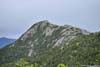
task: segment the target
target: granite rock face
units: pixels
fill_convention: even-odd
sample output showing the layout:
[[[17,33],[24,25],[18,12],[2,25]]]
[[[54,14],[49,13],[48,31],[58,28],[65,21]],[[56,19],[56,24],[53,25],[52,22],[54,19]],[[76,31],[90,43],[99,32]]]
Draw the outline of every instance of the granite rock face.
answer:
[[[33,61],[39,61],[37,60],[43,57],[47,55],[46,54],[52,53],[51,56],[54,52],[52,51],[56,49],[60,49],[62,50],[66,44],[67,46],[71,40],[80,35],[88,35],[91,33],[87,31],[86,30],[75,27],[68,25],[60,26],[52,24],[49,21],[45,20],[43,21],[41,21],[33,25],[15,42],[9,45],[2,49],[2,51],[6,52],[5,53],[1,53],[0,57],[0,61],[1,63],[12,62],[14,60],[21,59],[19,58],[26,57],[31,57],[35,60]],[[49,57],[45,57],[44,62],[48,58],[50,58],[50,55]],[[3,50],[7,49],[6,50],[6,51]]]

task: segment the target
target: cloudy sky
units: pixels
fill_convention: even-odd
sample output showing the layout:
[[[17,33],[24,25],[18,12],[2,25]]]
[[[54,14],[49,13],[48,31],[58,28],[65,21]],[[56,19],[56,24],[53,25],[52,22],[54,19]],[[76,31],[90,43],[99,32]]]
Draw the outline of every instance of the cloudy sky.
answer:
[[[50,22],[55,24],[62,25],[66,24],[82,28],[87,29],[89,31],[93,32],[100,31],[100,0],[0,0],[0,37],[1,37],[18,38],[21,34],[27,30],[31,25],[41,20],[45,20],[46,19],[50,21]]]

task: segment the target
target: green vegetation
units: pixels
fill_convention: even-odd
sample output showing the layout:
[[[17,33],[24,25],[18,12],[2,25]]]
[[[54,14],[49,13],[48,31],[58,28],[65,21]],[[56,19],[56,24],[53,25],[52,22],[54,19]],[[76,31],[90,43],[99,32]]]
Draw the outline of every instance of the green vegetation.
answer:
[[[40,67],[58,67],[56,66],[65,67],[80,67],[82,65],[100,65],[100,32],[96,33],[90,33],[86,31],[84,31],[78,28],[75,28],[71,26],[65,25],[67,26],[59,26],[47,23],[45,23],[41,22],[43,23],[38,23],[34,25],[24,34],[16,41],[14,43],[10,44],[7,46],[1,49],[0,50],[0,67]],[[32,54],[29,56],[30,52]],[[63,64],[60,64],[61,63]]]
[[[65,67],[65,65],[63,64],[58,64],[57,67]]]
[[[59,54],[54,57],[54,58],[50,60],[48,64],[53,63],[55,64],[51,64],[51,66],[56,64],[61,63],[72,65],[100,65],[100,32],[96,33],[92,33],[89,35],[81,35],[75,38],[71,41],[70,42],[68,45],[65,45],[63,51],[62,49],[60,53],[59,51]]]
[[[63,50],[56,48],[51,51],[46,51],[46,53],[45,53],[41,55],[42,54],[37,55],[38,57],[39,58],[35,58],[35,62],[33,59],[32,61],[33,57],[31,57],[30,56],[29,61],[32,63],[38,62],[39,65],[43,65],[45,67],[56,67],[57,64],[62,63],[67,64],[70,66],[68,67],[72,67],[72,65],[76,65],[76,67],[80,67],[80,65],[100,65],[100,32],[96,33],[92,33],[89,35],[81,35],[75,38],[71,41],[70,42],[67,46],[65,43]],[[17,67],[19,65],[20,67],[24,67],[24,65],[28,65],[28,62],[24,61],[25,60],[20,60],[17,64],[16,62]],[[4,65],[6,66],[2,65],[2,67],[10,67],[12,65],[13,67],[14,63],[10,62],[12,63],[8,63]],[[38,66],[37,64],[33,64],[34,65],[29,65],[32,66]],[[59,65],[64,66],[66,65],[62,65],[61,64]],[[40,55],[42,56],[39,56]]]
[[[27,63],[28,64],[30,63],[24,60],[25,59],[20,59],[16,64],[16,66],[22,67],[26,67]]]
[[[31,64],[25,59],[19,59],[21,60],[17,61],[17,63],[15,63],[16,66],[21,67],[39,67],[39,65],[37,63]]]

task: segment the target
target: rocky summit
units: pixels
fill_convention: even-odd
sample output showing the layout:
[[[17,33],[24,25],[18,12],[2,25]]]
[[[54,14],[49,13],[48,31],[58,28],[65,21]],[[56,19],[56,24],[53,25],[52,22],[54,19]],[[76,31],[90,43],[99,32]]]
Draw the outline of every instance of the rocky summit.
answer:
[[[0,50],[0,64],[5,67],[6,67],[7,63],[9,65],[13,65],[13,63],[21,59],[21,58],[25,58],[29,60],[30,64],[33,63],[37,63],[41,66],[39,67],[55,67],[57,64],[62,63],[71,64],[72,61],[72,64],[76,63],[76,61],[81,64],[82,63],[79,58],[78,60],[76,57],[76,54],[74,59],[73,55],[78,52],[76,51],[82,51],[80,50],[84,48],[79,49],[81,48],[79,47],[77,48],[76,46],[80,46],[80,42],[82,44],[79,40],[83,41],[81,39],[85,37],[88,37],[91,33],[83,29],[82,29],[68,25],[60,26],[53,24],[51,24],[48,20],[45,20],[38,22],[33,25],[23,34],[22,35],[21,37],[14,42],[5,47],[1,49]],[[82,46],[85,46],[88,41],[89,40],[86,40],[84,45]],[[81,55],[81,54],[82,53],[78,54]],[[86,63],[84,62],[83,62],[84,64]],[[72,45],[73,42],[73,47]],[[64,59],[65,57],[65,61]],[[75,63],[74,61],[75,59]],[[75,40],[77,41],[74,41]],[[74,50],[75,49],[77,50]],[[73,50],[75,51],[72,51]],[[82,57],[81,58],[82,60]]]

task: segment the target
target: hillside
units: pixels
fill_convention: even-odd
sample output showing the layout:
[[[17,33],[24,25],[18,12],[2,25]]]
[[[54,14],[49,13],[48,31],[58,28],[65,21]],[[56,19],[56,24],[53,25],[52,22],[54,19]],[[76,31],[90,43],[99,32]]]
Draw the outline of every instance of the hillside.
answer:
[[[58,50],[61,51],[46,64],[50,66],[47,67],[56,67],[54,66],[60,63],[62,63],[72,65],[77,65],[75,64],[84,65],[100,65],[100,32],[96,33],[92,33],[88,35],[81,35],[75,38],[71,41],[70,42],[69,44],[66,43],[62,51]],[[52,64],[53,63],[55,64]]]
[[[100,33],[91,33],[85,30],[68,25],[60,26],[52,24],[48,21],[46,20],[42,21],[41,21],[31,26],[19,39],[5,47],[1,49],[0,50],[0,64],[4,65],[1,67],[7,67],[11,65],[13,65],[14,62],[18,61],[22,58],[27,58],[30,64],[34,63],[38,63],[40,66],[41,67],[55,67],[60,63],[69,64],[92,65],[99,65],[99,61],[100,62],[98,58],[99,58],[99,50],[100,44],[99,40],[100,36]]]

